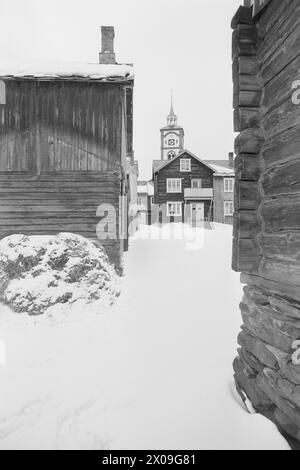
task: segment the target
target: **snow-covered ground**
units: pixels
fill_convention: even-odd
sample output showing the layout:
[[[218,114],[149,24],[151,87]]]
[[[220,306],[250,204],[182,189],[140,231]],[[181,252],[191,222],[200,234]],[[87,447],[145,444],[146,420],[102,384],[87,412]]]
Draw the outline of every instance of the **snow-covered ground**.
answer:
[[[122,282],[122,295],[113,307],[100,308],[96,302],[94,306],[79,304],[69,312],[60,307],[54,313],[35,318],[13,314],[2,306],[0,317],[0,449],[258,449],[288,449],[288,445],[272,424],[261,416],[248,414],[234,397],[232,374],[232,362],[236,352],[236,339],[241,321],[238,307],[242,294],[239,276],[231,271],[231,227],[216,226],[216,230],[199,232],[196,242],[191,240],[191,232],[186,230],[184,240],[158,240],[160,233],[156,227],[150,229],[151,239],[145,239],[148,229],[144,228],[132,242],[130,251],[126,256],[126,275]]]

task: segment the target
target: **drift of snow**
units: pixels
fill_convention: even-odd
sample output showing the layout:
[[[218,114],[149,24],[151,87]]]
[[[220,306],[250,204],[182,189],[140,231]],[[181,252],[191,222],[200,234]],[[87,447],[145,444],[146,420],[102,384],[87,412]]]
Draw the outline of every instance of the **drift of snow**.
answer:
[[[232,362],[236,354],[236,341],[241,322],[239,307],[242,291],[238,275],[230,271],[232,231],[230,227],[216,225],[215,229],[197,234],[198,243],[191,243],[191,230],[183,230],[184,239],[168,240],[159,237],[158,227],[146,228],[137,234],[126,257],[122,294],[115,305],[104,312],[93,305],[77,304],[77,312],[58,309],[55,315],[35,317],[13,315],[4,307],[0,315],[1,329],[0,338],[5,345],[6,363],[0,367],[1,394],[0,409],[0,449],[175,449],[270,449],[287,450],[288,446],[273,424],[261,416],[248,414],[233,396]]]
[[[82,298],[87,303],[98,300],[112,301],[117,294],[116,287],[116,281],[117,277],[102,247],[94,245],[91,241],[74,234],[62,233],[56,236],[44,237],[18,235],[10,236],[0,241],[0,300],[11,307],[15,311],[20,313],[25,312],[31,315],[43,314],[48,308],[60,304],[73,304]]]

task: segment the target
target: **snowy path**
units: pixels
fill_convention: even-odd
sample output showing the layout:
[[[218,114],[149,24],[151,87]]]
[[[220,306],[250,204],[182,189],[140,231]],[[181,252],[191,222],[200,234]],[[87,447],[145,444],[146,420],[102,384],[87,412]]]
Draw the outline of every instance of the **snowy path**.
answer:
[[[274,426],[259,415],[248,415],[232,397],[232,361],[236,353],[236,339],[241,322],[238,305],[242,295],[239,277],[230,270],[231,232],[230,227],[217,227],[217,231],[206,231],[203,249],[187,252],[185,241],[134,240],[126,260],[126,277],[123,282],[123,293],[116,306],[102,315],[95,314],[90,307],[83,307],[77,315],[63,316],[63,320],[38,319],[33,327],[31,319],[12,321],[4,311],[0,318],[2,325],[0,337],[7,343],[7,365],[0,367],[1,392],[0,413],[0,448],[115,449],[288,449],[287,445]]]

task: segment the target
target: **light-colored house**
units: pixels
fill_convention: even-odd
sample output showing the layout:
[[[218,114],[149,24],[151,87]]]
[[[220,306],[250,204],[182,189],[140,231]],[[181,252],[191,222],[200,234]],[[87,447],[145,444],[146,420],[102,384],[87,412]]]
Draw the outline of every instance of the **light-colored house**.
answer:
[[[137,209],[138,225],[149,225],[153,222],[151,216],[153,211],[154,205],[154,185],[152,181],[139,181],[137,188]]]

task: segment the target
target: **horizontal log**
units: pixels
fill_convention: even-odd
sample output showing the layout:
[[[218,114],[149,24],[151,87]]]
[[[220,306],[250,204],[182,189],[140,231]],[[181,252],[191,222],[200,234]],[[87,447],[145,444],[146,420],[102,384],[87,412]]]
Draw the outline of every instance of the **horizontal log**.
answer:
[[[233,107],[235,108],[239,106],[254,108],[256,108],[260,106],[262,93],[259,89],[259,91],[235,90],[233,96]]]
[[[240,389],[244,392],[242,393],[247,395],[255,409],[258,411],[268,410],[272,404],[269,398],[258,388],[256,380],[257,374],[240,355],[239,357],[234,360],[233,366],[235,373],[235,378],[237,385],[238,390]],[[249,355],[251,354],[244,351]]]
[[[265,84],[266,83],[273,79],[277,75],[299,55],[300,43],[299,29],[300,25],[300,17],[295,10],[294,12],[294,16],[291,20],[291,26],[284,40],[281,36],[274,35],[273,54],[262,63],[261,72],[262,78]],[[298,5],[298,12],[300,11]]]
[[[234,16],[232,20],[231,25],[232,29],[235,29],[237,25],[242,24],[250,25],[253,24],[252,11],[252,9],[248,7],[240,6]]]
[[[294,194],[300,194],[300,160],[296,160],[276,167],[269,170],[262,175],[261,183],[264,193],[267,197]]]
[[[115,181],[120,179],[120,176],[114,172],[65,172],[50,172],[43,174],[39,175],[28,172],[0,172],[0,181],[4,181],[4,182],[12,180],[31,181],[41,181],[50,182],[54,181],[61,182],[69,182],[74,181],[83,182],[87,181],[96,182]]]
[[[250,76],[255,76],[254,79],[256,81],[258,80],[259,66],[259,62],[256,56],[238,56],[233,62],[232,70],[233,74],[233,80],[239,79],[240,80],[251,80]],[[241,79],[237,78],[242,75]]]
[[[250,302],[250,306],[245,299],[240,306],[244,324],[249,332],[261,340],[287,354],[290,354],[292,343],[300,337],[300,322],[282,317],[281,319],[274,315],[274,311],[270,307],[260,306],[257,307]]]
[[[283,283],[288,279],[289,284],[292,284],[296,286],[300,286],[300,267],[298,262],[294,263],[285,261],[287,262],[263,258],[260,263],[259,268],[257,274],[262,277],[276,282]]]
[[[257,31],[255,25],[238,24],[233,32],[232,39],[232,58],[233,60],[239,56],[255,56],[257,51]]]
[[[258,387],[273,401],[276,406],[288,416],[294,424],[300,428],[300,410],[294,406],[291,402],[280,396],[278,392],[278,385],[277,376],[275,372],[268,369],[259,375],[257,379]]]
[[[293,161],[299,159],[300,137],[300,124],[278,135],[272,137],[271,141],[266,142],[263,146],[262,151],[262,156],[266,169],[272,168],[283,163]]]
[[[237,180],[252,181],[258,181],[262,170],[262,161],[259,155],[251,154],[247,154],[243,153],[238,155],[235,159],[235,172]]]
[[[291,261],[300,260],[300,233],[292,233],[288,232],[288,233],[270,235],[266,234],[262,234],[259,239],[262,253],[265,257],[278,259],[282,261]]]
[[[276,358],[272,352],[268,349],[268,345],[264,342],[252,335],[246,329],[239,334],[238,340],[238,344],[247,351],[257,358],[264,365],[274,369],[278,368],[278,363]]]
[[[249,128],[242,131],[240,133],[235,140],[235,152],[237,155],[242,154],[252,154],[256,155],[260,153],[262,146],[265,141],[264,136],[260,128]]]
[[[250,273],[252,272],[256,273],[257,271],[260,259],[260,254],[259,245],[256,239],[247,239],[233,238],[233,254],[232,269],[237,272],[246,272]]]
[[[259,108],[251,107],[239,107],[234,110],[234,131],[236,132],[240,132],[244,130],[252,127],[256,127],[259,123],[261,119],[260,111]]]
[[[234,234],[235,238],[246,239],[253,239],[257,236],[261,229],[260,223],[258,217],[257,211],[239,211],[234,214]]]
[[[277,233],[283,231],[289,231],[300,230],[300,197],[280,197],[270,201],[266,201],[261,207],[261,215],[264,221],[265,231],[267,233]]]
[[[266,139],[270,139],[294,127],[300,126],[300,117],[299,106],[296,106],[292,101],[292,99],[287,99],[280,107],[276,108],[264,116],[261,121],[261,125],[265,135]]]
[[[287,278],[283,282],[279,282],[259,276],[255,274],[245,273],[241,273],[241,283],[250,286],[255,287],[266,292],[268,292],[273,295],[279,295],[288,298],[292,299],[295,301],[300,302],[300,290],[298,285],[290,284]]]
[[[241,181],[237,180],[235,186],[235,210],[257,210],[261,201],[261,195],[258,182],[256,181]]]

